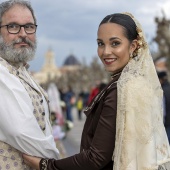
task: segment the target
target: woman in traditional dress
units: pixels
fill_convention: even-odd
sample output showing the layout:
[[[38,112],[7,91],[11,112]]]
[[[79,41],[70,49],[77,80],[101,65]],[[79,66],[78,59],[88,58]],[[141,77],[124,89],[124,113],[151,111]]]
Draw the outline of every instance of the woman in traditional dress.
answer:
[[[35,168],[42,170],[48,169],[49,170],[100,170],[98,169],[107,170],[155,170],[163,168],[163,166],[168,166],[168,162],[170,161],[170,152],[169,145],[163,122],[162,99],[162,94],[163,94],[149,49],[141,27],[137,20],[130,13],[117,13],[106,16],[101,22],[98,29],[97,39],[98,47],[98,55],[104,65],[106,70],[111,73],[112,80],[110,82],[94,99],[89,105],[85,111],[87,117],[82,135],[80,153],[64,159],[59,160],[44,158],[37,158],[25,155],[23,155],[26,163]]]

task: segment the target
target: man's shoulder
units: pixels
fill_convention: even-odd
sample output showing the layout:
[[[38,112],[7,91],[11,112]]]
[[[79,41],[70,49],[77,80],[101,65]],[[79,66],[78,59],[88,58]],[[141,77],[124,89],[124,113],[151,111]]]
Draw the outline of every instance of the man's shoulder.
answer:
[[[5,60],[0,57],[0,69],[1,71],[0,72],[5,71],[9,73],[11,70],[12,72],[12,66]]]
[[[9,68],[6,66],[0,63],[0,74],[2,74],[4,72],[9,73]]]

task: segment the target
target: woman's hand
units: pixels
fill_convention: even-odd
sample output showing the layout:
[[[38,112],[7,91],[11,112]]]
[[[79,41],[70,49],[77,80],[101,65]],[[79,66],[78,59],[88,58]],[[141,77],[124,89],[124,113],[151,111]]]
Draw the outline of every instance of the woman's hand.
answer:
[[[23,154],[23,158],[25,163],[26,164],[31,167],[37,170],[41,170],[40,169],[39,165],[41,158],[36,157],[27,155],[25,154]]]

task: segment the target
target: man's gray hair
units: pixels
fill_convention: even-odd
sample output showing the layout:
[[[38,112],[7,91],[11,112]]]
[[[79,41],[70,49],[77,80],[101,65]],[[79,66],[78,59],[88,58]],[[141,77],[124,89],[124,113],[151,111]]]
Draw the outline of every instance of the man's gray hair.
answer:
[[[20,5],[29,9],[31,12],[34,19],[35,24],[37,23],[33,8],[32,7],[29,1],[21,0],[7,0],[9,1],[2,2],[0,5],[0,24],[1,26],[2,18],[2,17],[4,14],[6,12],[12,7],[15,5]]]

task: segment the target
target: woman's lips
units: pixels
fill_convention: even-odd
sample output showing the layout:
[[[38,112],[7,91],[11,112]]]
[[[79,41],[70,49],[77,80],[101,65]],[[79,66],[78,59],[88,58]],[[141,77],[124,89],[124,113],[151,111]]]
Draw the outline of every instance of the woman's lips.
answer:
[[[116,58],[105,58],[104,61],[105,64],[108,65],[112,64],[113,63],[118,59]]]

